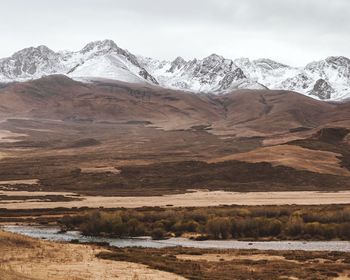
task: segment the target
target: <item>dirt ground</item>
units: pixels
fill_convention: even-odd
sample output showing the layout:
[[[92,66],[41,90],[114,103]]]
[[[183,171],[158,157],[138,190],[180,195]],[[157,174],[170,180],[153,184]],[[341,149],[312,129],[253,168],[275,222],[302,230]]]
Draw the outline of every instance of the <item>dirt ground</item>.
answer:
[[[61,244],[36,240],[13,234],[0,232],[0,279],[5,280],[31,279],[36,280],[64,280],[68,279],[81,280],[92,280],[123,279],[128,280],[141,279],[148,280],[159,279],[180,280],[184,278],[171,273],[161,271],[149,268],[145,265],[128,262],[103,260],[94,256],[102,250],[92,246],[84,245]]]

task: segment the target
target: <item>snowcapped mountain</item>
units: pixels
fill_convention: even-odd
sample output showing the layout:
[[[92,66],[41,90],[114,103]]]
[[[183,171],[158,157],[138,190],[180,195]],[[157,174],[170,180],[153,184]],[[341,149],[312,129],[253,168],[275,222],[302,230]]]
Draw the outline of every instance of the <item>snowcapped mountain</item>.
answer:
[[[267,89],[262,85],[249,79],[241,69],[231,60],[215,54],[213,54],[201,60],[194,59],[186,62],[182,57],[177,57],[173,62],[155,60],[150,58],[139,57],[141,63],[158,81],[163,87],[171,88],[195,91],[196,92],[222,92],[230,90],[242,88],[259,89]]]
[[[0,82],[21,81],[31,79],[39,78],[45,75],[56,74],[65,74],[71,77],[83,79],[98,78],[103,78],[114,79],[127,82],[135,83],[148,82],[157,84],[157,80],[149,74],[146,69],[142,68],[134,55],[125,50],[120,48],[112,40],[106,40],[102,41],[98,41],[87,44],[83,49],[77,52],[55,52],[44,46],[40,46],[36,48],[31,47],[17,52],[11,57],[0,60]]]
[[[278,89],[295,91],[322,100],[341,100],[350,98],[350,59],[343,57],[330,57],[324,60],[313,62],[302,68],[293,67],[268,59],[249,60],[248,58],[241,58],[233,60],[227,59],[217,55],[212,55],[202,60],[195,59],[187,62],[183,58],[179,57],[172,62],[155,60],[150,58],[145,58],[139,57],[140,62],[158,81],[164,87],[185,89],[195,91],[220,93],[236,89]]]
[[[269,59],[260,59],[251,61],[247,58],[241,58],[234,61],[236,65],[237,65],[246,73],[250,80],[253,80],[265,85],[268,88],[279,88],[278,84],[282,81],[296,74],[298,70],[294,68],[274,61]]]
[[[299,68],[293,67],[268,59],[251,60],[247,58],[241,58],[233,60],[214,54],[202,59],[195,59],[187,61],[181,57],[177,57],[174,61],[164,61],[135,55],[126,50],[119,47],[111,40],[106,40],[88,43],[82,50],[74,52],[68,51],[55,52],[44,46],[26,48],[15,53],[11,57],[0,59],[0,84],[15,81],[22,81],[39,78],[46,75],[57,74],[64,74],[78,80],[90,80],[96,78],[104,78],[133,83],[146,83],[169,88],[208,93],[223,93],[238,89],[282,89],[295,91],[321,100],[341,100],[350,98],[350,59],[343,57],[330,57],[323,60],[310,63],[304,67]]]
[[[40,46],[36,48],[32,47],[24,49],[13,54],[11,57],[2,59],[0,61],[0,81],[5,82],[16,80],[25,80],[35,78],[39,78],[43,75],[53,74],[59,71],[63,71],[62,66],[63,67],[60,63],[60,56],[45,46]]]

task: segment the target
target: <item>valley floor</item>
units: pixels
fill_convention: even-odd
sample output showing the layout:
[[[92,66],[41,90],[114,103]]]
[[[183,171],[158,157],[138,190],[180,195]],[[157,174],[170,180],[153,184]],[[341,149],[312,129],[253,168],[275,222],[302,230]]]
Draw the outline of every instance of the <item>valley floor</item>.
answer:
[[[64,216],[98,208],[116,208],[159,207],[191,207],[190,212],[196,212],[193,208],[226,205],[309,205],[350,204],[350,125],[349,104],[332,104],[319,102],[290,92],[258,91],[239,92],[217,97],[136,87],[111,83],[80,84],[63,77],[49,77],[41,80],[7,87],[1,90],[0,127],[0,223],[38,222],[43,224],[56,223]],[[122,249],[36,240],[0,231],[0,280],[29,279],[33,280],[92,279],[236,279],[350,279],[350,253],[332,252],[275,252],[269,251],[205,250],[185,248],[152,249],[130,248]],[[164,226],[177,214],[164,220],[159,220],[154,232]],[[330,213],[326,208],[321,227],[328,226]],[[340,216],[343,229],[348,229],[349,216]],[[312,231],[321,226],[317,224],[307,227]]]

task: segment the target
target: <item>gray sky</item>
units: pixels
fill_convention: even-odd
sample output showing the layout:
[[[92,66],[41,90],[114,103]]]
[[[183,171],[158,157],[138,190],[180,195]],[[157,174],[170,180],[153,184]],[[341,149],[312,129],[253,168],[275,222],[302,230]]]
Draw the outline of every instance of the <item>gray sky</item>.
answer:
[[[2,37],[0,45],[0,57],[10,56],[14,52],[25,47],[44,44],[56,51],[64,49],[75,50],[81,49],[87,42],[105,39],[113,39],[120,47],[125,48],[134,53],[164,59],[172,59],[180,55],[187,59],[195,57],[201,58],[216,53],[229,58],[247,57],[252,58],[266,57],[296,66],[332,55],[342,55],[350,57],[350,0],[171,0],[29,0],[0,0],[0,33]]]

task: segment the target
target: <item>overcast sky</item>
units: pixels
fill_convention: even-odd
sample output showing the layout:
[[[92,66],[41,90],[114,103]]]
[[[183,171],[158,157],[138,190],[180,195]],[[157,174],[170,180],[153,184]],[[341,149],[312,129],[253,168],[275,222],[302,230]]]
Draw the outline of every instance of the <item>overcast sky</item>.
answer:
[[[252,58],[266,57],[297,66],[332,55],[342,55],[350,57],[350,0],[174,0],[29,0],[0,0],[0,57],[10,56],[14,52],[25,47],[44,44],[56,51],[64,49],[75,50],[81,49],[87,42],[104,39],[113,39],[120,47],[125,48],[134,53],[164,59],[172,59],[180,55],[187,59],[195,57],[201,58],[216,53],[229,58],[247,57]]]

